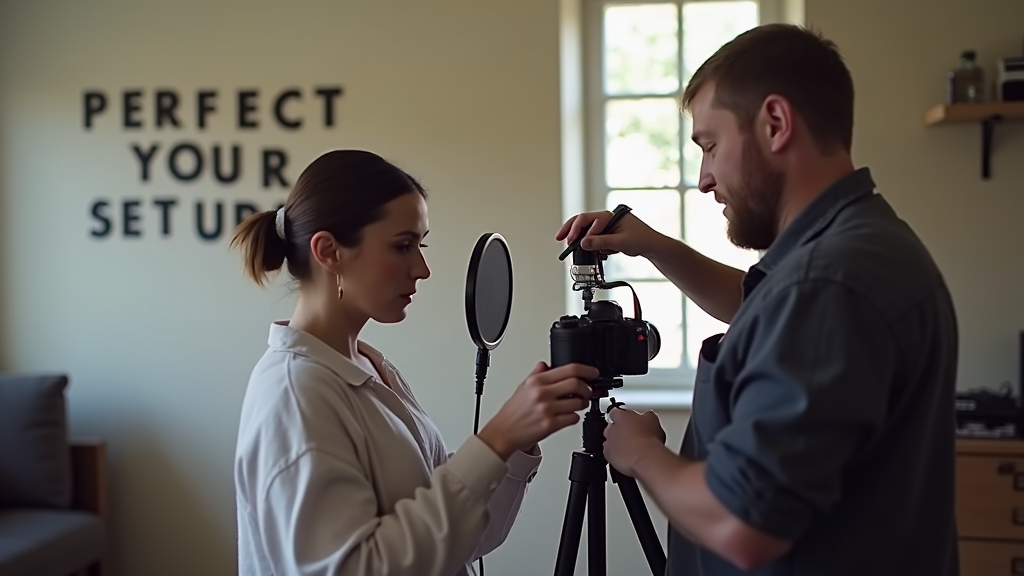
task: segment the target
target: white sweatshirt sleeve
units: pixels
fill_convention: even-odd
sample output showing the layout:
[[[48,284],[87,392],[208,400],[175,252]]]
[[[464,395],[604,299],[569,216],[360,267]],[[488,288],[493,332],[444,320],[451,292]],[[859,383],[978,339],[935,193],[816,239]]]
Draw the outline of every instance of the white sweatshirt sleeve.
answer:
[[[308,449],[274,475],[253,512],[261,528],[268,559],[277,574],[285,576],[450,576],[472,561],[486,526],[496,512],[495,537],[507,535],[507,525],[521,502],[525,481],[509,476],[509,466],[477,437],[471,435],[446,463],[434,469],[429,487],[417,489],[414,497],[400,501],[391,514],[380,514],[374,490],[353,451]],[[502,485],[498,499],[492,498]],[[346,444],[345,438],[333,446]]]
[[[536,475],[542,459],[539,445],[533,455],[518,451],[508,459],[508,473],[491,497],[488,507],[489,522],[480,540],[478,549],[473,553],[473,559],[486,555],[498,548],[506,540],[519,513],[529,485]]]

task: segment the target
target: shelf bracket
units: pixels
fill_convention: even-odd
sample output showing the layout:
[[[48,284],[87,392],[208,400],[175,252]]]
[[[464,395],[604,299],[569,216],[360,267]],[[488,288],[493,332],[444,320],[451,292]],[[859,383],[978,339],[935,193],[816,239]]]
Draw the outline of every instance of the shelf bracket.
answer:
[[[991,173],[991,159],[992,143],[995,127],[1002,119],[1001,115],[996,114],[983,119],[981,123],[982,131],[982,136],[981,149],[982,156],[981,160],[982,164],[981,168],[982,172],[981,176],[983,180],[989,180]]]

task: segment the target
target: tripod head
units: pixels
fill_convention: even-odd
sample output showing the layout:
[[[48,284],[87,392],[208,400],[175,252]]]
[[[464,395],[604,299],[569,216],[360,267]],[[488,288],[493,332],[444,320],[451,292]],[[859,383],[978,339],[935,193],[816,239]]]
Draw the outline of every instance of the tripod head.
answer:
[[[595,390],[595,394],[590,401],[590,407],[584,417],[582,426],[583,430],[582,436],[584,452],[600,459],[604,464],[603,448],[604,440],[604,430],[607,425],[606,412],[600,408],[600,397]],[[612,396],[609,409],[623,405],[622,401],[618,402]]]

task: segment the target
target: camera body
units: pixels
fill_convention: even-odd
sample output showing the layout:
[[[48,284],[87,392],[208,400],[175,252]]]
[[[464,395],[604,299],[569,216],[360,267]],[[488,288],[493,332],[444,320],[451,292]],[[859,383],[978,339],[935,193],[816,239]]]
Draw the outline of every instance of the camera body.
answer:
[[[624,375],[641,375],[647,373],[649,361],[656,356],[660,348],[660,336],[656,328],[648,322],[623,317],[622,308],[613,301],[593,301],[588,313],[581,316],[565,315],[552,324],[550,331],[550,344],[551,366],[555,367],[571,363],[578,363],[593,366],[599,370],[601,380],[611,380]]]

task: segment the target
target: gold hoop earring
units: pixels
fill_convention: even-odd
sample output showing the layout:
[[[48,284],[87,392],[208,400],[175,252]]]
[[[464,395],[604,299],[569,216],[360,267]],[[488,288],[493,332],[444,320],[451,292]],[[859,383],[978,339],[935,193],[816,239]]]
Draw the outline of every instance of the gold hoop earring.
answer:
[[[342,299],[344,291],[343,290],[343,285],[342,278],[340,274],[337,275],[338,295],[338,300]]]

